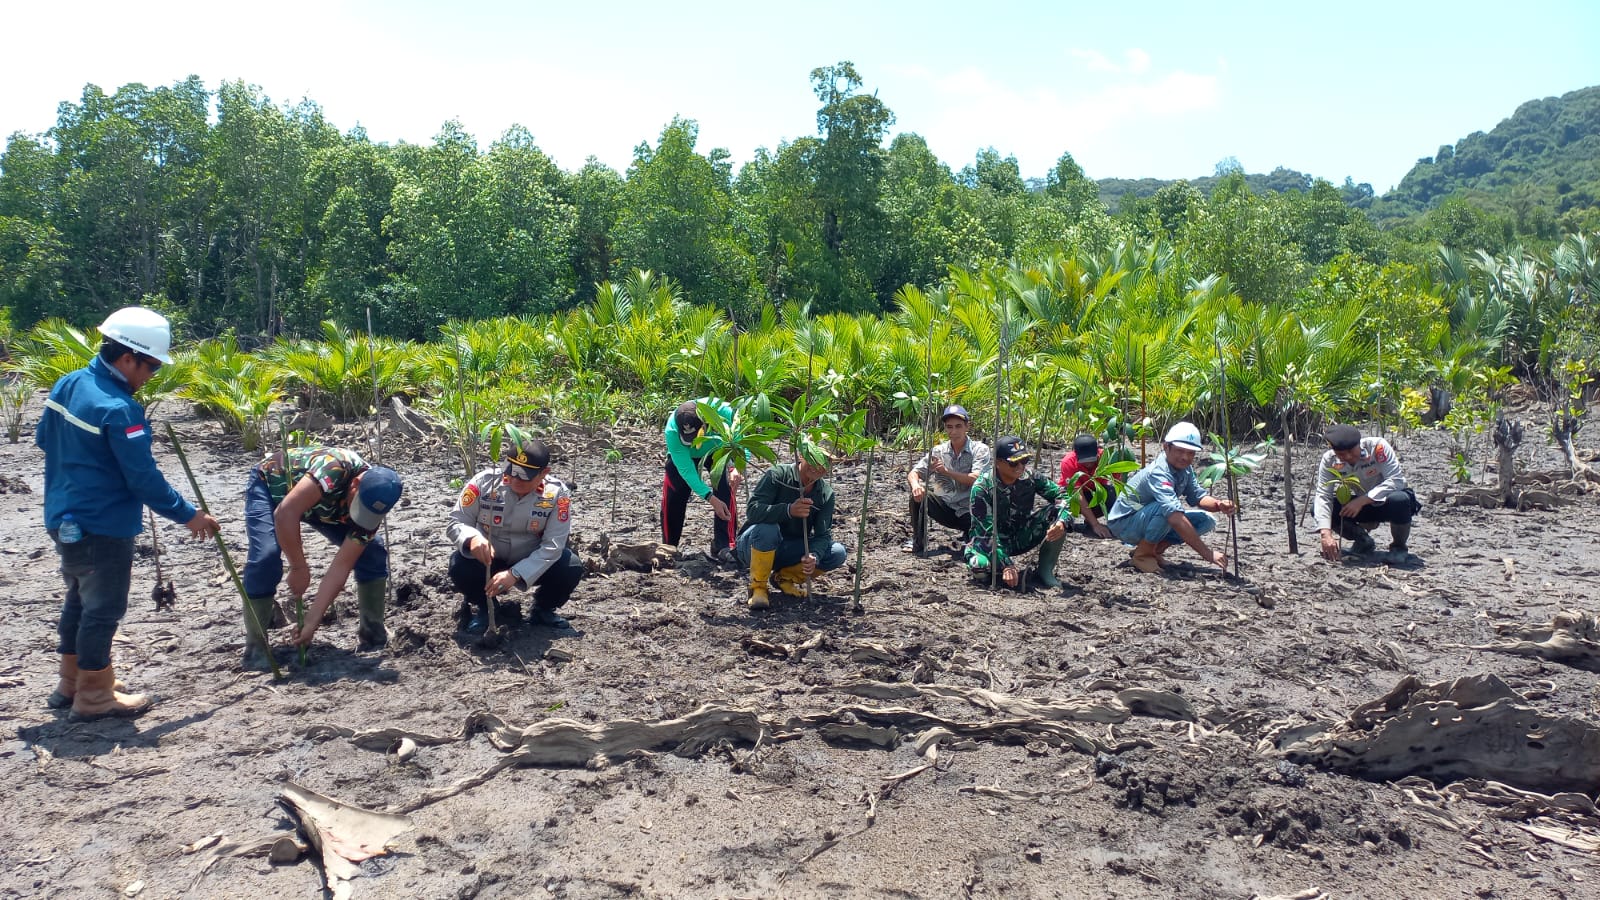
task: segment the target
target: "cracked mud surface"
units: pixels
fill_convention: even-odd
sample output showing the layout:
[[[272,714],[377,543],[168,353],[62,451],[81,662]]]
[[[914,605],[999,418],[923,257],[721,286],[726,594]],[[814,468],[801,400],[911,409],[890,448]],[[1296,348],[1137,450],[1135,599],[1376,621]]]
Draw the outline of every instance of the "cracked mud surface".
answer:
[[[1288,763],[1258,746],[1275,723],[1342,717],[1413,672],[1426,682],[1492,672],[1549,711],[1595,719],[1600,697],[1592,674],[1555,663],[1469,650],[1494,638],[1495,622],[1544,622],[1563,607],[1595,608],[1600,592],[1600,502],[1592,495],[1556,513],[1427,504],[1412,540],[1417,565],[1322,562],[1307,520],[1298,557],[1287,555],[1278,466],[1245,479],[1239,582],[1204,568],[1181,546],[1165,578],[1134,573],[1120,544],[1074,534],[1061,558],[1062,591],[993,592],[968,580],[951,554],[905,555],[903,452],[877,461],[867,533],[863,615],[851,614],[848,575],[834,574],[809,602],[780,596],[763,616],[744,609],[740,574],[691,555],[672,570],[589,576],[565,611],[578,631],[552,634],[514,621],[502,645],[485,650],[456,639],[442,534],[458,466],[445,447],[389,436],[384,459],[407,477],[406,497],[389,520],[396,588],[386,653],[356,654],[354,603],[348,589],[301,672],[278,637],[288,681],[239,671],[240,611],[214,548],[161,521],[161,560],[179,595],[176,611],[154,612],[149,535],[141,536],[129,612],[114,650],[121,677],[161,699],[142,719],[73,725],[44,706],[55,679],[54,623],[63,588],[41,519],[42,459],[28,435],[0,448],[0,584],[10,603],[1,667],[0,896],[111,897],[142,881],[140,896],[315,896],[322,880],[309,860],[289,865],[182,850],[218,831],[239,842],[291,827],[275,798],[286,780],[368,808],[398,806],[492,766],[504,756],[483,734],[420,750],[405,766],[347,740],[307,735],[313,725],[448,734],[479,710],[519,726],[557,717],[585,724],[679,718],[706,704],[793,718],[849,706],[895,707],[966,723],[1000,718],[954,695],[870,700],[843,690],[862,681],[981,690],[1042,703],[1109,701],[1128,687],[1173,693],[1194,707],[1195,723],[1138,713],[1118,723],[1066,723],[1117,752],[1086,753],[1021,726],[944,742],[933,768],[884,786],[924,762],[909,740],[889,748],[815,730],[759,744],[719,741],[692,758],[661,751],[591,761],[589,767],[509,767],[481,785],[420,809],[390,856],[365,862],[356,897],[870,896],[875,897],[1253,897],[1320,889],[1335,897],[1587,897],[1600,877],[1595,857],[1540,841],[1472,802],[1452,806],[1459,832],[1419,813],[1399,788]],[[576,546],[591,551],[603,530],[630,542],[655,537],[661,466],[656,434],[622,434],[626,465],[608,470],[599,439],[555,435],[556,473],[576,482]],[[243,558],[240,490],[254,455],[179,404],[162,404],[154,419],[175,424],[236,557]],[[1399,453],[1421,497],[1445,485],[1446,438],[1427,432],[1398,440]],[[864,465],[837,469],[838,534],[854,554]],[[699,547],[709,533],[709,509],[691,505],[685,547]],[[170,448],[158,441],[157,458],[175,485],[183,478]],[[348,423],[329,442],[360,446],[360,426]],[[1555,468],[1555,453],[1539,449],[1535,467]],[[313,567],[332,552],[312,537]],[[1302,487],[1315,456],[1296,458]]]

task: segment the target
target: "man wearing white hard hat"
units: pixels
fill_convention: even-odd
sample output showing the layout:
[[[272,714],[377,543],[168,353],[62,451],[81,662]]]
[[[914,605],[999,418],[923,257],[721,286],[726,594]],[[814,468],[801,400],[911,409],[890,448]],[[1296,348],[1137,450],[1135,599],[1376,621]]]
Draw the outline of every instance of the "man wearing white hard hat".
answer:
[[[1186,543],[1203,558],[1226,570],[1226,555],[1213,549],[1200,538],[1216,528],[1211,512],[1233,513],[1233,502],[1207,495],[1199,485],[1192,470],[1194,459],[1202,447],[1200,431],[1192,423],[1179,422],[1166,433],[1163,444],[1164,453],[1130,478],[1110,511],[1106,524],[1116,537],[1133,546],[1132,563],[1140,572],[1157,573],[1165,564],[1163,553],[1178,543]],[[1198,509],[1184,509],[1185,502]]]
[[[140,714],[152,705],[144,695],[120,693],[110,657],[113,636],[127,608],[135,537],[142,529],[144,507],[185,526],[197,537],[209,537],[218,531],[218,522],[186,501],[170,486],[152,458],[151,427],[134,395],[165,364],[170,363],[170,325],[163,316],[144,307],[128,307],[112,313],[99,328],[104,340],[88,366],[62,377],[53,387],[36,432],[36,443],[45,454],[45,524],[59,552],[66,592],[58,624],[59,682],[48,702],[52,708],[70,707],[73,721]]]

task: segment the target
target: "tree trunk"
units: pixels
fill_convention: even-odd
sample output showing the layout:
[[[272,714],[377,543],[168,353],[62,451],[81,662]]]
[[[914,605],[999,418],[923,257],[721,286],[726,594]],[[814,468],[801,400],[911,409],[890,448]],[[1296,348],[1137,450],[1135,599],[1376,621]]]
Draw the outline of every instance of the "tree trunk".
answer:
[[[1514,485],[1515,471],[1514,452],[1524,439],[1524,426],[1520,423],[1502,418],[1497,419],[1492,437],[1497,450],[1497,470],[1500,494],[1506,506],[1516,506],[1518,493]]]

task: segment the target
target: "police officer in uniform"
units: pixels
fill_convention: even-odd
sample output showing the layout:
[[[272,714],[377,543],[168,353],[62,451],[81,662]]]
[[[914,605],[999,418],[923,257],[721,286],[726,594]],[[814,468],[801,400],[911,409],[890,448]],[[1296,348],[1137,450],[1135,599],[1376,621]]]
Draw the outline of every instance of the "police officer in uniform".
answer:
[[[456,589],[463,593],[472,612],[464,630],[471,635],[486,632],[488,598],[502,596],[513,589],[535,589],[531,623],[554,629],[569,628],[569,623],[555,611],[567,602],[584,573],[582,562],[567,546],[573,509],[569,488],[549,471],[550,450],[538,439],[514,437],[506,449],[504,467],[487,469],[475,475],[464,488],[454,508],[445,534],[455,549],[447,571]]]

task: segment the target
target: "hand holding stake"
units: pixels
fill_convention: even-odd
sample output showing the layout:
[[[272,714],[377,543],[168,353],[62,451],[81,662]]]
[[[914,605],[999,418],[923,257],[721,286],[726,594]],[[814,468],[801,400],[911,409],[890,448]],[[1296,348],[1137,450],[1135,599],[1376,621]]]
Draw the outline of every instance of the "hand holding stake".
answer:
[[[253,607],[249,602],[239,574],[224,540],[219,530],[213,537],[221,553],[225,567],[229,573],[248,615],[252,617],[261,634],[267,635],[266,623],[260,622]],[[172,425],[168,422],[165,426],[169,439],[194,492],[200,509],[210,515],[209,508]],[[267,656],[274,678],[281,680],[284,676],[269,648]]]

